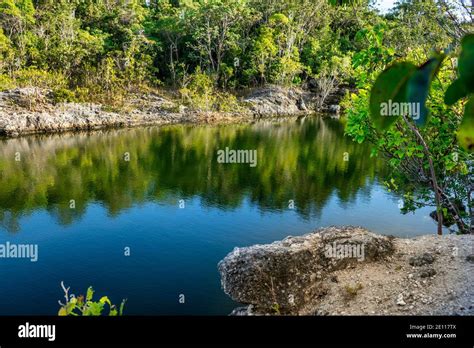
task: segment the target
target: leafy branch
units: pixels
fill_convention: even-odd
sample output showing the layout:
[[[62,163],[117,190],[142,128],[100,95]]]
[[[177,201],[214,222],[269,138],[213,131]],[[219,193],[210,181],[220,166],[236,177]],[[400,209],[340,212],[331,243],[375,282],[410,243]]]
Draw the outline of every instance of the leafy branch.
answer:
[[[65,302],[57,301],[61,307],[58,313],[59,316],[99,316],[103,315],[114,316],[119,316],[123,315],[123,311],[126,300],[123,300],[119,307],[111,303],[111,302],[107,296],[101,297],[99,301],[93,301],[94,291],[92,287],[89,287],[85,296],[81,295],[77,297],[73,294],[69,294],[70,287],[66,288],[63,281],[61,281],[61,286],[64,292]],[[108,306],[108,315],[105,311]]]

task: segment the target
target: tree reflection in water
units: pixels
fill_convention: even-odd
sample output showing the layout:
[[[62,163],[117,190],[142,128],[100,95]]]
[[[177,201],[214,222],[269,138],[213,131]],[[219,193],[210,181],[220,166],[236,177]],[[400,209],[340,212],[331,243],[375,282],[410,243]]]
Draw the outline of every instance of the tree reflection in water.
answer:
[[[19,218],[45,208],[62,224],[71,224],[85,213],[88,204],[94,202],[102,204],[112,217],[134,205],[152,201],[164,204],[176,204],[177,200],[199,196],[203,204],[226,210],[236,208],[247,198],[262,210],[279,211],[287,209],[289,200],[294,200],[296,210],[305,219],[312,214],[319,215],[330,197],[335,193],[342,204],[351,202],[360,190],[368,191],[382,169],[381,163],[370,157],[370,148],[357,144],[344,136],[342,122],[315,117],[307,117],[298,120],[272,121],[261,121],[254,124],[213,126],[170,126],[100,131],[85,133],[34,136],[16,139],[4,139],[0,143],[0,223],[8,232],[20,231]],[[226,148],[258,150],[258,165],[253,168],[246,164],[221,164],[217,162],[217,150]],[[75,209],[69,207],[74,199]]]

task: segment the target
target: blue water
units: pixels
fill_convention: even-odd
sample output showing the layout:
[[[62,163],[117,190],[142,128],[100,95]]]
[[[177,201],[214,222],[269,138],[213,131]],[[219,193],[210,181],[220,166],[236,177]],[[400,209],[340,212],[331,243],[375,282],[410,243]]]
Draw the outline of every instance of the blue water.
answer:
[[[268,180],[272,192],[284,186],[290,194],[284,199],[258,197],[241,173],[234,174],[241,181],[238,199],[231,197],[224,199],[215,192],[210,196],[206,184],[193,192],[183,189],[184,181],[166,183],[158,196],[154,193],[158,184],[146,175],[151,168],[144,165],[139,183],[146,182],[139,196],[135,190],[118,189],[113,183],[107,188],[116,196],[108,201],[98,197],[109,196],[88,182],[82,182],[83,187],[95,195],[84,203],[81,213],[69,219],[58,218],[62,200],[46,189],[49,202],[10,204],[13,197],[30,197],[19,194],[22,185],[7,175],[8,169],[3,161],[0,171],[2,183],[10,185],[8,193],[15,192],[0,208],[4,218],[0,230],[0,242],[38,244],[39,258],[36,263],[25,259],[0,259],[0,315],[56,314],[59,309],[58,301],[64,298],[59,282],[64,281],[74,295],[84,294],[88,286],[93,285],[98,298],[106,294],[115,304],[126,298],[125,315],[225,315],[238,305],[225,295],[221,289],[217,263],[234,248],[275,241],[290,235],[301,235],[320,227],[332,225],[361,225],[378,233],[400,236],[413,236],[435,232],[435,225],[428,216],[430,209],[419,210],[417,214],[401,215],[398,206],[398,198],[383,189],[381,174],[362,173],[366,178],[353,187],[353,195],[342,194],[336,185],[327,184],[328,195],[323,199],[297,199],[291,183],[286,188],[285,179],[275,182]],[[52,188],[60,186],[65,174],[58,169],[58,162],[45,160],[45,156],[59,160],[62,149],[78,147],[72,134],[66,145],[64,138],[29,138],[29,154],[47,141],[58,146],[46,155],[35,157],[36,162],[27,168],[18,169],[18,175],[28,177],[39,166],[44,176],[34,179],[36,185],[41,185],[44,178]],[[80,143],[82,157],[97,148],[94,142],[98,136],[114,149],[119,138],[144,139],[135,135],[145,132],[152,138],[176,131],[176,127],[151,130],[142,129],[115,131],[87,136]],[[258,146],[275,146],[273,130],[293,129],[295,120],[285,125],[264,126],[272,135]],[[26,139],[13,139],[3,142],[3,159],[10,157],[9,148],[20,148]],[[176,126],[185,136],[197,132],[216,132],[215,128]],[[249,132],[257,138],[263,137],[261,127],[257,124],[238,128],[238,132]],[[288,209],[287,202],[290,198],[313,207],[308,209]],[[111,210],[110,203],[125,199],[123,207]],[[74,173],[84,178],[94,167]],[[189,154],[193,153],[193,137],[187,140]],[[205,179],[195,171],[191,176],[198,182]],[[225,174],[218,186],[223,189],[227,179]],[[179,199],[184,197],[185,207],[179,208]],[[125,256],[125,247],[130,247],[131,256]],[[296,175],[304,177],[307,171],[300,170]],[[181,293],[186,303],[178,303]],[[337,135],[342,137],[341,130],[335,126]],[[15,215],[15,223],[11,223],[11,214]],[[113,169],[108,168],[105,173],[109,175]],[[337,175],[347,175],[347,171],[343,171]],[[309,185],[304,191],[312,191]],[[311,122],[306,127],[315,127]],[[291,175],[282,175],[290,180]],[[326,170],[323,165],[318,170]],[[66,193],[69,185],[64,185]]]

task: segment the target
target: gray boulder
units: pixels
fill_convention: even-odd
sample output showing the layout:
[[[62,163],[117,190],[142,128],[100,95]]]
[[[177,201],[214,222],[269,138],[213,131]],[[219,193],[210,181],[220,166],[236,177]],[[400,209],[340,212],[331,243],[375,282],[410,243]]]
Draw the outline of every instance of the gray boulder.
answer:
[[[261,116],[279,116],[299,114],[305,113],[314,108],[315,99],[315,95],[310,92],[295,88],[285,88],[277,86],[267,86],[267,87],[256,89],[243,100],[248,105],[250,110],[255,114]]]
[[[330,278],[332,272],[350,266],[359,262],[369,262],[381,259],[393,253],[394,249],[391,237],[376,235],[362,228],[349,226],[324,228],[300,237],[289,237],[284,240],[265,245],[258,245],[242,248],[236,248],[223,259],[218,265],[223,291],[236,301],[245,304],[251,304],[255,311],[261,313],[272,313],[288,314],[297,313],[300,308],[320,297],[325,295],[324,279]]]

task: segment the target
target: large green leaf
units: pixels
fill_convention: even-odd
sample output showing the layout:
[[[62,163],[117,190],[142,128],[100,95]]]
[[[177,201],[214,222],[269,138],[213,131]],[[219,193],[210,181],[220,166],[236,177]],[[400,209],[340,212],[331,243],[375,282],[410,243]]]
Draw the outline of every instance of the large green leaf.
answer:
[[[86,298],[87,301],[91,301],[94,293],[94,291],[92,287],[89,287],[87,291]]]
[[[429,116],[429,111],[426,106],[426,101],[428,97],[432,81],[439,69],[444,58],[444,56],[439,55],[429,60],[417,69],[417,71],[412,74],[407,83],[406,92],[406,98],[411,107],[409,109],[411,113],[408,116],[412,117],[417,125],[422,126],[426,123]]]
[[[448,88],[445,95],[445,103],[448,105],[452,105],[469,94],[474,92],[474,34],[469,34],[462,39],[461,44],[462,49],[458,61],[459,78],[452,83]]]
[[[417,69],[417,67],[411,63],[405,62],[401,62],[392,65],[380,74],[372,87],[370,99],[370,112],[374,125],[380,130],[384,130],[388,128],[397,120],[399,115],[387,115],[384,110],[388,104],[404,102],[406,101],[406,91],[407,81]]]
[[[71,314],[76,307],[76,303],[69,302],[64,306],[61,307],[58,313],[59,316],[67,316]]]
[[[123,300],[120,306],[119,311],[119,315],[122,316],[123,314],[123,312],[126,300]]]
[[[465,106],[465,111],[463,119],[461,123],[460,128],[457,134],[458,141],[461,146],[466,149],[470,152],[474,152],[474,97],[471,97]]]
[[[83,314],[85,316],[100,316],[103,310],[104,306],[104,304],[99,302],[89,302],[87,307]]]
[[[461,79],[464,83],[466,90],[470,93],[474,92],[474,34],[470,34],[465,36],[462,41],[462,50],[458,60],[458,66],[459,74]]]
[[[465,48],[470,46],[474,46],[474,34],[467,34],[462,38],[461,43],[462,48]]]
[[[103,304],[108,303],[110,307],[111,305],[112,307],[112,304],[108,297],[106,296],[104,296],[98,301]]]
[[[455,103],[459,100],[467,96],[468,92],[465,86],[465,82],[461,79],[457,79],[449,86],[447,90],[445,95],[444,100],[447,105],[452,105]]]

